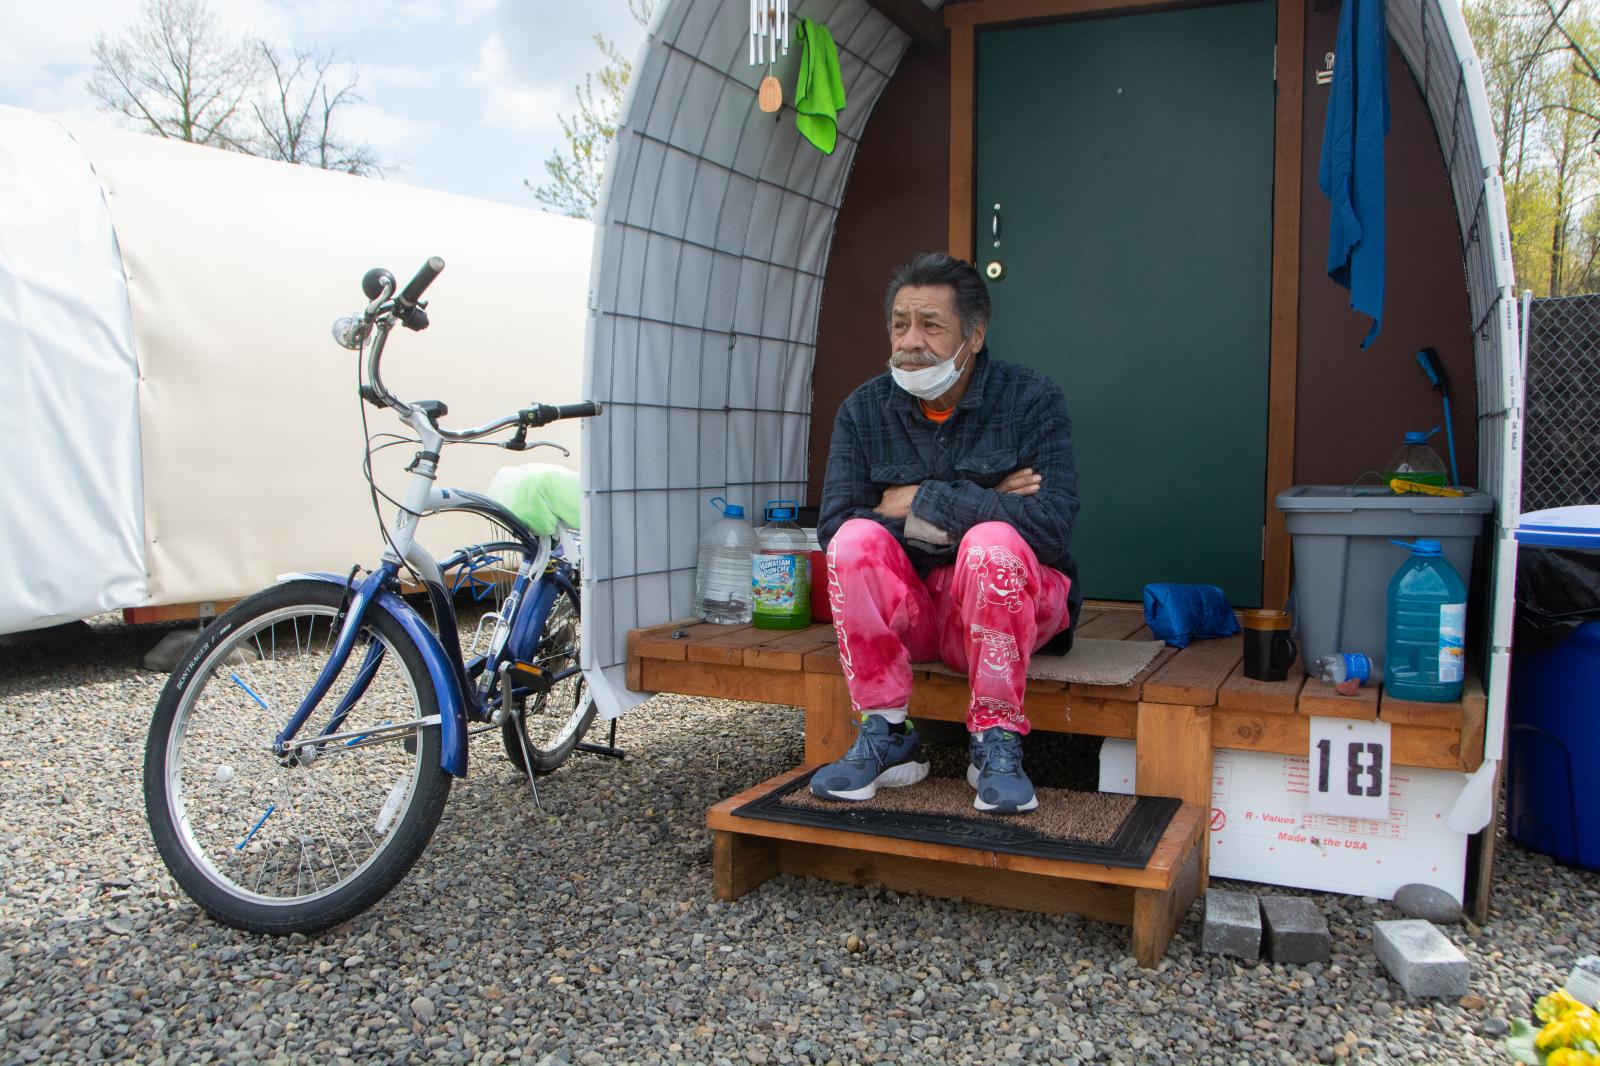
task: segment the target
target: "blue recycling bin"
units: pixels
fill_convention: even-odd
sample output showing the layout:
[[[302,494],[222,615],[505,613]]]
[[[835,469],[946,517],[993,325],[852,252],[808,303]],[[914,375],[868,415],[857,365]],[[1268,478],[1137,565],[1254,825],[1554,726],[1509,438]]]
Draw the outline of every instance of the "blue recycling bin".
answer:
[[[1509,836],[1530,849],[1588,870],[1600,870],[1600,788],[1596,784],[1600,755],[1600,620],[1583,621],[1551,647],[1525,651],[1520,640],[1512,653],[1507,780],[1507,825]],[[1591,550],[1600,569],[1600,507],[1575,507],[1525,514],[1516,532],[1520,554],[1558,549],[1587,556]],[[1519,589],[1519,605],[1526,600],[1525,589]],[[1519,567],[1519,582],[1528,572]]]

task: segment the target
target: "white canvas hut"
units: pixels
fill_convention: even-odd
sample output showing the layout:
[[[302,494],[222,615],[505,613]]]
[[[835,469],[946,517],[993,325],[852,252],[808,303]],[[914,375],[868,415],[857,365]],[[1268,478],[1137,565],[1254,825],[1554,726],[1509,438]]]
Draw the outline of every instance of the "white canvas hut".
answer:
[[[30,629],[110,610],[226,601],[248,594],[289,571],[375,565],[382,548],[361,466],[363,444],[354,359],[329,338],[330,323],[364,304],[358,282],[369,267],[385,266],[403,281],[430,255],[442,255],[448,267],[430,292],[434,323],[425,333],[397,335],[386,360],[386,381],[403,396],[444,400],[456,425],[478,424],[529,402],[569,402],[579,398],[585,285],[593,231],[588,222],[381,181],[315,170],[0,108],[0,392],[12,406],[0,432],[9,461],[0,467],[0,541],[9,562],[0,578],[0,633]],[[459,448],[446,457],[445,477],[479,489],[510,456],[483,448]],[[439,551],[482,533],[445,518],[423,536]],[[396,448],[374,461],[380,484],[397,485],[410,452]],[[396,430],[390,415],[368,410],[372,432]],[[551,436],[576,446],[576,428],[552,427]]]

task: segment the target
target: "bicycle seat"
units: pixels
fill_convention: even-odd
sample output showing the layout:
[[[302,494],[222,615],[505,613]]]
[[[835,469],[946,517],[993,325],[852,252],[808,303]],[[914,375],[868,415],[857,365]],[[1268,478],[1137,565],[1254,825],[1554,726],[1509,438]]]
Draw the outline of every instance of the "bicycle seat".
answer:
[[[432,421],[436,423],[441,418],[448,414],[448,407],[444,402],[436,400],[423,400],[413,402],[411,406],[421,411]]]

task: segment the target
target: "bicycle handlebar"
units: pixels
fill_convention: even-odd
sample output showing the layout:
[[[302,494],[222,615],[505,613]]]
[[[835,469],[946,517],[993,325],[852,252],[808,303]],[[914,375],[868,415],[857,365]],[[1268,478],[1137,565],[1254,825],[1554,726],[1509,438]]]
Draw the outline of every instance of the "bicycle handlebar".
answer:
[[[408,419],[418,412],[417,408],[393,395],[383,384],[380,371],[382,355],[389,332],[395,322],[418,328],[413,322],[424,313],[417,306],[422,295],[446,265],[441,257],[433,256],[426,261],[392,304],[388,304],[395,287],[393,276],[379,268],[369,271],[363,282],[363,288],[372,298],[358,330],[352,321],[352,348],[364,341],[368,322],[375,327],[367,361],[368,384],[362,386],[362,396],[379,406],[393,407]],[[442,429],[430,418],[431,427],[446,441],[455,442],[473,440],[512,426],[518,427],[515,440],[525,445],[527,428],[542,426],[561,419],[593,417],[602,413],[602,405],[589,401],[562,405],[536,404],[468,430],[456,431]]]
[[[591,401],[564,405],[534,404],[517,412],[469,430],[455,431],[434,427],[446,441],[456,442],[476,439],[515,425],[518,431],[505,446],[512,450],[526,450],[526,430],[531,427],[539,427],[560,419],[594,417],[602,413],[602,404]]]
[[[602,413],[602,406],[598,403],[590,401],[578,403],[555,405],[534,404],[520,413],[522,423],[527,426],[538,427],[561,419],[594,417]]]
[[[417,304],[422,295],[442,271],[445,265],[444,260],[438,256],[432,256],[425,262],[398,297],[396,302],[403,308],[408,309]]]

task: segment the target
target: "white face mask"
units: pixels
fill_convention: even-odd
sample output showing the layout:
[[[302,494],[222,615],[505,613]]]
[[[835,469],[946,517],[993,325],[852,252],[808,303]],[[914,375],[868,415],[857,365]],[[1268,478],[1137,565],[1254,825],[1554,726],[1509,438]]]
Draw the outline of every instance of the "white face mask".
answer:
[[[934,400],[949,390],[959,377],[962,371],[956,364],[966,344],[964,340],[951,358],[933,365],[911,370],[899,367],[891,367],[891,375],[895,384],[914,396],[925,401]]]

